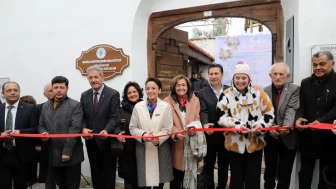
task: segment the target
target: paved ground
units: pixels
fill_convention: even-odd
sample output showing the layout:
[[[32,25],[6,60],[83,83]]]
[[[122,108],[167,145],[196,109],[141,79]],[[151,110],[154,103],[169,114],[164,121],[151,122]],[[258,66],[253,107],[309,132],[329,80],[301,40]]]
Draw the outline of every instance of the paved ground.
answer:
[[[84,178],[88,181],[90,185],[88,185],[86,181],[82,178],[81,183],[81,189],[92,189],[91,180],[89,177]],[[116,189],[121,189],[125,188],[123,186],[123,179],[119,178],[117,178],[117,184]],[[33,189],[45,189],[44,184],[40,183],[38,183],[33,185]],[[166,185],[165,183],[164,189],[169,189],[169,183],[167,183]],[[261,174],[261,181],[262,185],[263,185],[263,174]],[[217,184],[217,179],[219,178],[215,177],[215,181]],[[217,175],[216,170],[215,171],[215,175]],[[262,189],[263,189],[263,186],[261,188]],[[30,187],[28,188],[30,189]],[[228,189],[228,187],[226,188]]]

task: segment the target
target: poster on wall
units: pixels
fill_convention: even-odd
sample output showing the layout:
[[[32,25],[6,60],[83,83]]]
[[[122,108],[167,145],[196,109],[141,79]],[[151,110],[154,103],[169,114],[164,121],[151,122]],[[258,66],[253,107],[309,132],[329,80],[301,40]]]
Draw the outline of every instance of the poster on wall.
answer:
[[[11,80],[8,78],[0,78],[0,89],[1,93],[0,94],[0,99],[3,104],[5,101],[6,101],[2,93],[2,88],[3,84]]]
[[[250,73],[252,82],[256,84],[260,85],[264,87],[271,84],[271,80],[269,74],[271,68],[272,62],[272,37],[270,33],[253,33],[249,34],[230,36],[216,36],[216,62],[222,65],[224,70],[223,84],[232,86],[231,85],[235,66],[238,61],[242,61],[250,66]]]
[[[336,57],[336,44],[327,44],[325,45],[316,45],[312,46],[311,51],[311,57],[316,53],[320,51],[328,51],[332,53],[334,57],[334,61]],[[336,70],[336,63],[334,66],[334,70]]]

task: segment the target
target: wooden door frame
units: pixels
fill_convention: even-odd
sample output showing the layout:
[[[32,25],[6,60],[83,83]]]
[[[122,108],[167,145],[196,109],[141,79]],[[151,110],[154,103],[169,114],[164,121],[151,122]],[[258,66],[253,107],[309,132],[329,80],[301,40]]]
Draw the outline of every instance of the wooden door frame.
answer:
[[[148,72],[149,77],[155,77],[155,57],[156,41],[159,35],[174,26],[191,21],[208,18],[221,17],[228,17],[249,18],[258,21],[267,27],[268,27],[272,34],[272,60],[283,61],[283,30],[284,32],[283,23],[283,14],[280,0],[243,0],[239,1],[215,4],[172,10],[152,13],[149,19],[148,28],[147,50]],[[212,11],[212,17],[204,17],[204,11]]]

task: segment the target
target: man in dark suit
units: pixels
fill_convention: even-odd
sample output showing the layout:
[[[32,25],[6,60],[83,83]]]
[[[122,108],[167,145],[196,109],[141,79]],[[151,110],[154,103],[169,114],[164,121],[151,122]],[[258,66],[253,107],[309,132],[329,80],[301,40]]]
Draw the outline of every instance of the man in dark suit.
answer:
[[[207,154],[204,160],[204,175],[206,178],[206,185],[208,189],[214,189],[214,166],[216,162],[216,157],[218,160],[218,189],[224,189],[226,186],[228,177],[229,155],[227,151],[224,147],[224,139],[223,132],[206,132],[207,146]],[[198,95],[200,102],[201,107],[200,114],[202,124],[204,128],[222,128],[218,125],[217,112],[217,106],[218,100],[221,94],[229,86],[222,85],[223,71],[223,67],[219,64],[212,64],[208,69],[209,81],[210,79],[210,85],[204,88],[199,91]]]
[[[8,134],[33,133],[37,132],[36,125],[37,127],[37,118],[35,110],[35,105],[26,103],[19,101],[20,95],[20,86],[15,82],[6,82],[2,87],[3,94],[6,100],[6,102],[0,105],[0,131],[2,138],[0,138],[0,189],[12,189],[12,181],[14,181],[14,189],[26,189],[26,182],[28,174],[28,168],[29,162],[32,162],[35,155],[34,144],[35,146],[34,139],[17,137],[16,138],[8,136]]]
[[[289,189],[290,184],[292,169],[296,154],[297,140],[297,130],[289,129],[290,130],[270,131],[266,136],[267,144],[264,150],[265,161],[264,186],[265,189],[274,189],[276,185],[275,179],[278,178],[277,189]],[[276,63],[272,65],[270,76],[272,80],[272,85],[265,87],[265,91],[272,101],[275,112],[274,127],[293,126],[295,121],[295,114],[299,106],[300,87],[293,84],[286,83],[287,79],[290,77],[288,64],[283,63]]]
[[[296,127],[300,130],[299,135],[299,142],[300,140],[299,148],[301,165],[299,173],[299,189],[310,189],[314,172],[316,160],[319,160],[319,180],[318,189],[323,189],[327,188],[323,176],[323,172],[327,165],[336,165],[335,161],[336,159],[336,150],[335,146],[336,142],[336,136],[329,130],[317,129],[319,130],[307,128],[307,124],[313,125],[323,123],[328,123],[332,124],[336,117],[336,74],[333,68],[335,64],[333,55],[328,51],[321,51],[313,55],[312,59],[313,75],[302,80],[300,88],[300,106],[296,114]]]
[[[89,67],[87,71],[88,75],[87,77],[91,87],[90,89],[82,93],[80,101],[82,105],[84,115],[83,122],[83,128],[82,133],[87,134],[91,133],[110,134],[118,134],[122,131],[120,121],[120,97],[119,92],[103,84],[104,78],[102,69],[99,66],[96,65]],[[95,189],[115,189],[116,165],[116,157],[113,156],[113,153],[110,149],[110,138],[106,139],[106,137],[85,137],[88,156],[90,164],[92,181]]]

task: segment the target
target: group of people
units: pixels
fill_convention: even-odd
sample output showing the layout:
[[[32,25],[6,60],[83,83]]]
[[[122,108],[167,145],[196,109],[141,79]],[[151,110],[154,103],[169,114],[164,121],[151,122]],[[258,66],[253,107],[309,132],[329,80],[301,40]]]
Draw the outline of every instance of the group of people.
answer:
[[[124,181],[124,189],[151,188],[163,188],[164,183],[170,182],[170,188],[196,188],[201,184],[197,180],[198,162],[204,159],[202,187],[207,189],[215,188],[214,177],[214,168],[217,160],[218,166],[218,189],[226,189],[230,167],[230,189],[260,189],[260,176],[263,152],[265,157],[264,189],[289,188],[293,164],[298,149],[300,153],[301,165],[299,173],[299,189],[310,189],[316,160],[320,160],[319,168],[320,176],[318,189],[325,189],[331,184],[322,172],[331,167],[336,167],[336,149],[333,145],[336,141],[336,128],[327,130],[313,129],[307,126],[323,123],[335,123],[336,115],[336,74],[333,69],[335,63],[331,52],[323,51],[313,55],[312,60],[313,74],[302,81],[301,87],[286,82],[290,76],[288,66],[284,63],[274,63],[269,74],[273,83],[263,89],[257,85],[253,85],[249,66],[240,60],[235,67],[231,86],[222,85],[223,67],[219,64],[213,64],[208,67],[209,85],[198,91],[195,96],[192,83],[186,76],[180,75],[173,78],[170,87],[170,95],[164,99],[158,98],[163,86],[158,78],[148,78],[145,83],[146,100],[139,84],[135,82],[128,82],[123,90],[121,104],[119,92],[105,85],[102,68],[95,65],[88,68],[88,78],[91,88],[82,94],[79,102],[67,96],[69,81],[64,76],[57,76],[52,79],[49,91],[50,97],[44,104],[36,106],[20,101],[20,88],[17,82],[7,82],[2,87],[6,102],[0,105],[0,141],[0,189],[11,189],[13,180],[15,189],[24,189],[28,163],[33,161],[36,141],[30,138],[11,136],[11,134],[39,133],[45,135],[41,140],[48,150],[48,167],[47,176],[52,182],[45,188],[54,188],[56,183],[60,189],[72,189],[79,188],[81,173],[81,164],[84,160],[83,145],[80,137],[50,138],[47,134],[72,134],[83,133],[90,165],[93,188],[101,189],[115,188],[116,166],[118,160],[118,174]],[[118,159],[110,147],[113,138],[108,138],[104,134],[117,134],[117,140],[124,144],[123,151]],[[233,131],[215,132],[210,128],[227,128]],[[336,178],[336,171],[331,173],[331,180]],[[260,128],[275,128],[266,132]],[[195,132],[203,127],[206,132]],[[93,133],[103,134],[94,137]],[[127,134],[135,138],[125,137]]]

